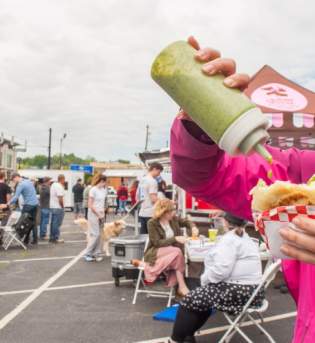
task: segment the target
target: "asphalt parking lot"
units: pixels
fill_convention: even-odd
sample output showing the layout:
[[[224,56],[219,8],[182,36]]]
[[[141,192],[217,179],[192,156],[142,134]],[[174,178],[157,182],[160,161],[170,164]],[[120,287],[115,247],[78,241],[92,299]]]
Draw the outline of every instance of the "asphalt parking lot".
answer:
[[[172,324],[152,320],[152,314],[162,309],[166,303],[165,299],[148,298],[140,295],[136,305],[131,304],[134,288],[132,282],[122,282],[121,287],[115,287],[111,274],[110,257],[99,263],[87,263],[81,258],[85,243],[85,235],[78,226],[73,224],[72,215],[68,213],[62,228],[62,236],[65,240],[64,244],[54,245],[44,242],[26,251],[14,247],[6,251],[0,249],[0,343],[57,343],[61,342],[76,343],[97,343],[113,342],[117,343],[156,342],[165,342],[171,331]],[[290,296],[270,287],[266,295],[271,305],[265,316],[265,327],[278,343],[289,343],[292,336],[295,314],[295,306]],[[218,342],[225,330],[226,321],[222,315],[219,313],[212,317],[200,333],[197,342]],[[243,329],[254,342],[268,342],[252,325]],[[240,336],[235,335],[231,341],[235,343],[244,342]]]

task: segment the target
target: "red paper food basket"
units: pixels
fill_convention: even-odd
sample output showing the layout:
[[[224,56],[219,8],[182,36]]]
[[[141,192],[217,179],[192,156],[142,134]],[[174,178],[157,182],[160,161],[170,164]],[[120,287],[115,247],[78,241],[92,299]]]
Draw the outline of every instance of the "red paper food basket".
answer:
[[[291,226],[289,227],[298,231],[298,227],[297,229],[291,221],[298,215],[305,215],[310,218],[315,219],[315,206],[295,205],[297,206],[284,206],[280,207],[270,210],[265,211],[258,215],[255,221],[255,225],[257,229],[263,238],[267,246],[271,253],[274,257],[279,258],[287,259],[288,257],[282,254],[280,250],[281,245],[283,244],[283,240],[279,233],[280,228]]]

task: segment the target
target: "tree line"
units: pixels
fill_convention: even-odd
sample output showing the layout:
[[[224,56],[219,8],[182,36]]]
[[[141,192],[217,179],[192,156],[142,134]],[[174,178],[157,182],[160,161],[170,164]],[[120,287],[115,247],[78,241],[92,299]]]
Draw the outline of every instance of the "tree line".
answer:
[[[28,169],[32,168],[41,169],[46,169],[48,161],[47,155],[38,154],[32,157],[18,158],[18,169]],[[62,159],[62,169],[68,169],[71,164],[88,165],[89,163],[98,161],[92,156],[88,156],[84,158],[78,157],[73,152],[69,154],[63,154]],[[54,154],[51,159],[51,169],[59,169],[60,165],[60,154]],[[118,159],[117,162],[127,164],[131,163],[128,160]]]

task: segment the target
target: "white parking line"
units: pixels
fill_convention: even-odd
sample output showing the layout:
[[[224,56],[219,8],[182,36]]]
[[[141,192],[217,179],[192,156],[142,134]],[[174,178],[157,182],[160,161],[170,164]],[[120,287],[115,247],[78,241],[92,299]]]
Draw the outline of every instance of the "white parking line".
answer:
[[[57,257],[50,257],[34,258],[24,259],[6,260],[0,260],[0,264],[3,263],[3,264],[14,263],[25,262],[42,261],[57,260],[70,259],[76,257],[74,256],[59,256],[61,257],[55,256]]]
[[[76,284],[64,286],[50,287],[43,291],[51,291],[64,290],[78,288],[93,287],[107,285],[113,285],[115,281],[100,281],[102,282],[97,282],[82,284]],[[8,291],[0,292],[0,296],[14,295],[19,294],[25,294],[34,292],[37,289],[25,289],[27,290],[12,291]],[[133,282],[130,280],[121,280],[120,283],[128,283]]]
[[[85,244],[87,242],[86,238],[85,240],[66,240],[65,243],[80,243],[84,242]]]
[[[82,243],[82,242],[86,243],[87,242],[86,238],[85,240],[66,240],[62,243],[58,243],[59,245],[63,244],[74,243]],[[53,243],[47,242],[38,242],[38,245],[50,245]]]
[[[289,318],[294,317],[296,316],[297,312],[291,312],[283,314],[267,317],[265,317],[264,320],[265,323],[270,322],[281,320]],[[202,330],[200,332],[197,336],[202,336],[225,331],[231,326],[228,325],[224,325],[226,326],[222,326],[214,328]],[[134,342],[137,343],[167,343],[169,338],[170,337],[164,337],[160,338],[149,340]],[[254,325],[251,321],[247,321],[242,323],[242,327],[246,327]]]
[[[65,231],[60,233],[62,234],[60,235],[69,234],[84,234],[85,236],[85,232],[83,231]]]
[[[38,288],[35,290],[24,300],[14,309],[6,315],[0,320],[0,331],[7,325],[17,316],[24,310],[35,300],[46,290],[57,280],[67,271],[75,264],[79,261],[84,254],[85,248],[74,258],[70,261],[64,266],[56,273],[52,276]]]
[[[98,282],[82,284],[78,284],[65,286],[51,287],[47,289],[47,291],[64,290],[69,289],[80,288],[91,287],[107,285],[113,285],[114,283],[114,281],[101,281],[103,282]],[[132,281],[130,280],[121,280],[120,283],[129,283]]]

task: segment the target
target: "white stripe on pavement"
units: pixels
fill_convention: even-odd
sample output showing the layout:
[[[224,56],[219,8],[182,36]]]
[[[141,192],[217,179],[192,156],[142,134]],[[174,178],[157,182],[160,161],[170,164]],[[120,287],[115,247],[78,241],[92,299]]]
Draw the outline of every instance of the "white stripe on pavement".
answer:
[[[21,294],[31,293],[35,291],[37,289],[28,289],[30,290],[26,290],[12,291],[8,291],[0,292],[0,296],[12,295]]]
[[[83,231],[67,231],[61,232],[61,235],[68,234],[84,234],[85,236],[86,232],[82,230]]]
[[[38,288],[33,292],[14,309],[6,315],[0,320],[0,331],[4,328],[17,316],[24,310],[34,301],[46,290],[57,280],[67,271],[75,264],[80,260],[80,258],[84,255],[85,249],[84,249],[74,258],[70,261],[64,266],[56,273],[52,276]]]
[[[64,290],[78,288],[93,287],[97,286],[110,285],[114,284],[114,281],[100,281],[102,282],[97,282],[82,284],[76,284],[64,286],[50,287],[45,290],[45,292],[48,291]],[[25,290],[13,291],[8,291],[0,292],[0,296],[12,295],[21,294],[25,294],[34,292],[37,289],[29,289]],[[121,280],[120,283],[128,283],[132,282],[132,280]]]
[[[7,263],[5,264],[12,263],[25,262],[42,261],[57,260],[70,259],[76,257],[74,256],[59,256],[61,257],[55,256],[57,257],[50,257],[34,258],[24,259],[6,260],[0,260],[0,264],[3,263]]]
[[[87,242],[86,238],[85,240],[65,240],[65,241],[61,243],[56,243],[59,245],[71,243],[82,243],[82,242],[86,243]],[[38,245],[50,245],[55,243],[45,242],[38,242]]]
[[[265,323],[270,322],[281,320],[289,318],[294,317],[296,316],[297,312],[292,312],[288,313],[267,317],[265,317],[264,320]],[[225,331],[231,326],[229,325],[224,325],[226,326],[222,326],[214,328],[202,330],[200,332],[197,336],[203,336]],[[154,339],[150,340],[147,340],[135,342],[136,343],[167,343],[169,339],[169,337],[163,337],[161,338]],[[242,323],[242,328],[254,325],[251,321],[247,321]],[[260,323],[259,319],[256,322]]]
[[[71,285],[65,286],[51,287],[46,290],[48,291],[63,290],[67,289],[80,288],[91,287],[107,285],[113,285],[114,283],[114,281],[105,281],[101,282],[97,282],[84,284]],[[121,280],[120,283],[129,283],[133,280]]]

